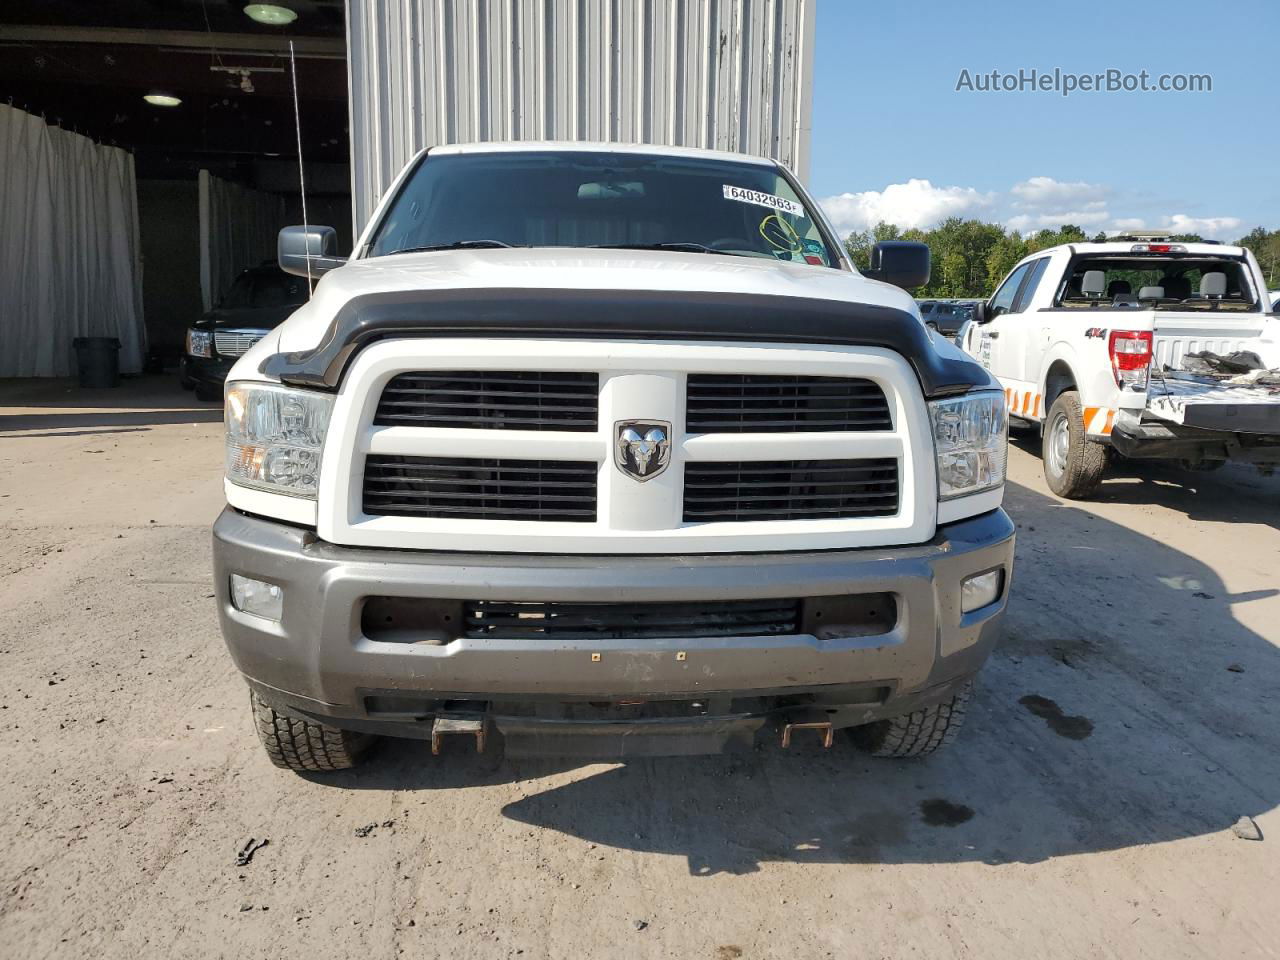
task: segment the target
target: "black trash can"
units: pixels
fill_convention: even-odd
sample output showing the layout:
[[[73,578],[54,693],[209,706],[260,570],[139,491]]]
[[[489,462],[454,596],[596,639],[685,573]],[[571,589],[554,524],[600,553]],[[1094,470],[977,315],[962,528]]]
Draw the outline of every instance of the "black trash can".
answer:
[[[108,388],[117,387],[119,383],[119,352],[122,343],[115,337],[79,337],[72,340],[77,358],[79,378],[79,386],[83,388]]]

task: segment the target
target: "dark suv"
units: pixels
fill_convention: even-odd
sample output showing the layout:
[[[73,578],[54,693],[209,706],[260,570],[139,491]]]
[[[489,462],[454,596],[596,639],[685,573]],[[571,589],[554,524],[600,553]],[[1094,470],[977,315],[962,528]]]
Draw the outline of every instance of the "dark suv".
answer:
[[[925,300],[919,302],[922,318],[927,326],[938,331],[945,336],[954,337],[964,323],[972,317],[975,301],[963,300]]]
[[[242,272],[216,306],[195,323],[187,332],[183,357],[180,363],[180,381],[185,389],[194,389],[199,400],[221,401],[224,380],[235,361],[307,300],[307,280],[284,273],[274,261]]]

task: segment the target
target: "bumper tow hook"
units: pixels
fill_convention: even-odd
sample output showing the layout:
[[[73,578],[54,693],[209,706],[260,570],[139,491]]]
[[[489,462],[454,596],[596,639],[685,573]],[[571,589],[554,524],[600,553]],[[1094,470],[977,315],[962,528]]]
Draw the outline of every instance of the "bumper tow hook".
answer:
[[[434,720],[431,735],[431,751],[433,755],[439,755],[444,735],[471,734],[475,739],[477,753],[483,753],[486,745],[486,719],[485,715],[465,714],[437,714]]]
[[[782,729],[781,742],[781,747],[785,749],[790,746],[793,730],[815,730],[821,734],[823,747],[828,749],[833,745],[834,730],[831,722],[827,720],[812,720],[805,719],[785,722]]]

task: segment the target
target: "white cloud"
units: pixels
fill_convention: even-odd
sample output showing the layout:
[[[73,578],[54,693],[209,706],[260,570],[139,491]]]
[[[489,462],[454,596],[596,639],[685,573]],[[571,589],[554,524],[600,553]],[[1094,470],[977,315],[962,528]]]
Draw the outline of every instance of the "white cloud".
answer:
[[[1239,236],[1241,229],[1244,225],[1242,220],[1232,217],[1195,218],[1180,214],[1172,214],[1162,226],[1167,226],[1175,233],[1194,233],[1213,239],[1233,239]]]
[[[1004,192],[983,192],[968,186],[935,186],[925,178],[887,185],[883,190],[849,191],[820,201],[842,236],[856,230],[868,230],[881,220],[905,229],[935,227],[944,220],[954,216],[1003,222],[1006,228],[1024,233],[1074,224],[1091,233],[1099,229],[1117,232],[1140,230],[1167,230],[1172,233],[1195,233],[1210,239],[1231,240],[1243,233],[1244,223],[1237,217],[1195,217],[1179,213],[1153,218],[1113,216],[1113,206],[1123,205],[1109,186],[1081,181],[1060,181],[1048,176],[1034,176],[1018,182]]]
[[[1005,221],[1006,227],[1020,232],[1033,231],[1046,228],[1055,229],[1063,225],[1072,224],[1083,227],[1102,225],[1111,219],[1105,203],[1101,201],[1094,201],[1083,205],[1080,209],[1063,210],[1049,213],[1022,213],[1009,218]]]
[[[1013,205],[1019,208],[1035,208],[1047,210],[1064,210],[1076,207],[1092,208],[1094,204],[1103,201],[1109,191],[1104,186],[1081,181],[1071,182],[1058,181],[1050,177],[1036,176],[1015,184],[1010,191],[1014,198]]]
[[[1182,214],[1173,214],[1162,217],[1157,221],[1150,221],[1139,218],[1119,218],[1112,220],[1110,225],[1112,232],[1120,232],[1140,230],[1166,230],[1172,234],[1197,234],[1207,239],[1226,240],[1235,240],[1241,235],[1244,224],[1241,219],[1233,217],[1219,217],[1197,218]]]
[[[881,221],[897,225],[905,229],[932,227],[951,216],[969,216],[990,205],[994,198],[971,187],[934,187],[928,179],[910,179],[906,183],[890,184],[881,191],[872,190],[855,193],[845,193],[822,200],[821,205],[842,235],[855,230],[866,230]]]
[[[1044,176],[1036,176],[1015,184],[1009,191],[1011,208],[1017,213],[1004,222],[1008,228],[1024,232],[1048,228],[1055,229],[1065,224],[1074,224],[1082,227],[1097,226],[1107,222],[1111,217],[1105,198],[1109,192],[1105,186],[1081,181],[1060,181]]]

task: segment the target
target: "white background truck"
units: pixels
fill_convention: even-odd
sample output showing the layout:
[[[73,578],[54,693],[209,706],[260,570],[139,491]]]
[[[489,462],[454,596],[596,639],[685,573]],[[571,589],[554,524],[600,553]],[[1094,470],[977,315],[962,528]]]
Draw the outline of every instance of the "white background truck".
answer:
[[[1104,476],[1109,447],[1125,457],[1175,460],[1193,468],[1210,468],[1232,459],[1271,468],[1280,461],[1280,388],[1179,373],[1191,354],[1207,351],[1221,355],[1250,350],[1266,368],[1280,368],[1280,326],[1254,256],[1243,248],[1207,243],[1176,243],[1163,238],[1133,236],[1102,243],[1075,243],[1042,250],[1020,261],[957,339],[962,347],[997,377],[1007,396],[1012,418],[1042,427],[1046,481],[1055,494],[1075,499],[1090,496]]]
[[[278,766],[322,771],[355,764],[375,734],[425,738],[502,736],[508,752],[613,755],[717,751],[751,740],[768,724],[830,742],[833,730],[848,727],[876,755],[917,756],[948,742],[962,721],[972,679],[995,643],[1009,591],[1014,532],[1002,509],[1007,429],[1004,396],[988,373],[952,345],[929,337],[905,288],[926,282],[929,252],[920,244],[883,244],[874,251],[872,277],[857,274],[817,208],[786,170],[771,160],[687,149],[548,143],[432,148],[408,165],[346,262],[332,254],[332,230],[288,228],[281,235],[281,265],[297,274],[324,272],[311,301],[243,357],[227,378],[227,507],[214,527],[215,580],[224,639],[249,685],[262,743]]]

